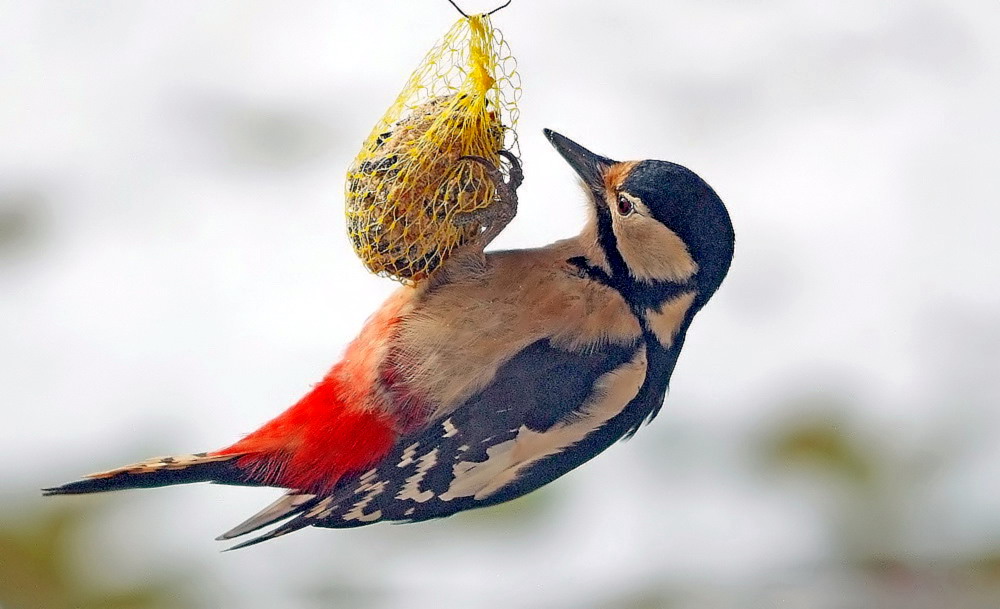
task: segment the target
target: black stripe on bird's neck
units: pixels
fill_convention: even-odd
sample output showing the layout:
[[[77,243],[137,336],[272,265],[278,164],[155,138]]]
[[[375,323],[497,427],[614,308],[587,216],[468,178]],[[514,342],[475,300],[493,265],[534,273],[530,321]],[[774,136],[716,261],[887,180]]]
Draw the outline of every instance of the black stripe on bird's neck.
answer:
[[[596,209],[598,246],[602,249],[611,271],[611,278],[629,277],[627,264],[618,249],[617,238],[614,233],[610,210],[606,206],[597,205]]]
[[[631,438],[643,424],[652,421],[662,408],[671,377],[686,337],[686,333],[694,315],[694,310],[688,310],[669,347],[664,347],[655,333],[649,326],[647,318],[640,319],[647,356],[647,373],[643,384],[627,410],[632,410],[632,423],[624,438]]]
[[[618,242],[613,230],[610,210],[605,207],[597,206],[597,234],[598,244],[602,251],[610,269],[610,274],[600,267],[592,265],[585,256],[577,256],[566,261],[581,269],[590,279],[606,285],[620,293],[636,316],[642,321],[645,311],[652,309],[658,309],[666,302],[684,293],[698,290],[694,277],[684,282],[662,281],[639,281],[630,273],[627,265],[618,248]]]
[[[622,438],[631,438],[643,424],[654,419],[662,407],[671,377],[686,337],[686,332],[694,316],[700,308],[700,292],[697,282],[697,274],[684,282],[636,280],[628,271],[628,267],[618,249],[617,239],[613,232],[611,215],[608,209],[597,206],[597,240],[610,269],[610,274],[604,268],[595,265],[583,255],[566,260],[576,267],[589,279],[608,286],[618,292],[628,304],[632,313],[639,323],[646,348],[647,364],[646,378],[638,393],[624,410],[592,436],[602,451],[610,443]],[[650,326],[647,313],[652,310],[658,311],[663,304],[683,294],[696,292],[695,303],[687,311],[669,347],[664,347]],[[571,449],[553,459],[570,459],[575,452]]]

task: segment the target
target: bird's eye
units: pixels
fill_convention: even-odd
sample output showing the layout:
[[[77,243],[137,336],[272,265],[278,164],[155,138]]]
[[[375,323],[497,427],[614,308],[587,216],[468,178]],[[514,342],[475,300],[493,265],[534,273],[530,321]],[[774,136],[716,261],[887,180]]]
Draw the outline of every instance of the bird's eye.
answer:
[[[628,196],[623,193],[618,195],[617,202],[619,214],[623,216],[629,216],[634,210],[634,205]]]

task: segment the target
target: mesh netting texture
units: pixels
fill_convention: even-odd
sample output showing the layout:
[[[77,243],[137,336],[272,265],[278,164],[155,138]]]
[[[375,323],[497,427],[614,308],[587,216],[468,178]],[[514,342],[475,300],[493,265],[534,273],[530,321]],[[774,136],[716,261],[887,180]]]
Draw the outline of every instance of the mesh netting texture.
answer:
[[[422,60],[391,107],[377,123],[348,171],[346,187],[346,212],[349,237],[357,255],[370,271],[408,284],[421,280],[438,268],[451,251],[478,235],[484,226],[468,213],[489,208],[497,194],[482,165],[459,157],[470,155],[480,156],[497,165],[506,176],[509,168],[497,153],[502,149],[519,154],[515,129],[518,116],[517,104],[521,91],[515,61],[499,30],[493,28],[487,15],[478,15],[460,19]]]

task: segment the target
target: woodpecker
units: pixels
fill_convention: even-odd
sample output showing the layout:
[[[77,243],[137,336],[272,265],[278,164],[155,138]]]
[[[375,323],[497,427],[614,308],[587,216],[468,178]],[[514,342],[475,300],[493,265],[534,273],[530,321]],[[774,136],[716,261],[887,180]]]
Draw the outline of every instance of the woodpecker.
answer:
[[[734,231],[725,205],[707,183],[684,166],[657,160],[618,162],[592,152],[560,134],[545,129],[546,138],[577,173],[588,197],[588,221],[578,236],[538,248],[485,253],[484,248],[513,216],[521,173],[515,159],[506,183],[494,166],[488,172],[497,187],[501,211],[479,239],[458,250],[427,282],[399,288],[368,320],[339,363],[298,403],[234,444],[212,452],[151,459],[45,490],[46,494],[74,494],[208,481],[225,484],[281,487],[288,491],[270,506],[219,537],[222,541],[278,525],[230,549],[249,546],[309,526],[346,529],[382,521],[416,522],[512,500],[557,479],[638,430],[658,414],[693,317],[719,288],[729,269],[734,249]]]

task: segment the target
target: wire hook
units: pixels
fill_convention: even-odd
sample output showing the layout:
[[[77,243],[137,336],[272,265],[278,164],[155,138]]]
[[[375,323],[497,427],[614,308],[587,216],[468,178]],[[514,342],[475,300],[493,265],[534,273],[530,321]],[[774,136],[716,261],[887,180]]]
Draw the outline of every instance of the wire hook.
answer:
[[[512,0],[507,0],[507,2],[491,11],[485,15],[489,16],[497,12],[511,4]]]
[[[471,17],[463,11],[454,0],[448,0],[451,5],[465,18]],[[497,12],[511,4],[512,0],[507,0],[507,2],[500,6],[485,14],[489,16]]]

